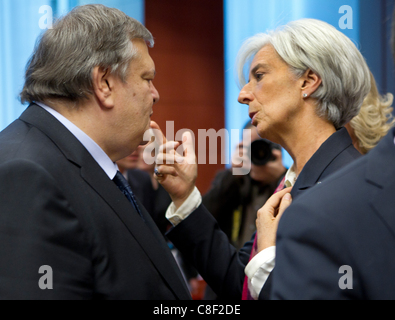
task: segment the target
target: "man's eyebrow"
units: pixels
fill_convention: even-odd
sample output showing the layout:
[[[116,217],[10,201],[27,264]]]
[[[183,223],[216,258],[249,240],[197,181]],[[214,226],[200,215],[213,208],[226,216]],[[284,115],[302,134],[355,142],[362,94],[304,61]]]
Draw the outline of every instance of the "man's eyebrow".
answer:
[[[142,74],[142,77],[149,76],[155,76],[156,74],[156,70],[154,69],[150,69],[152,70],[147,71]]]

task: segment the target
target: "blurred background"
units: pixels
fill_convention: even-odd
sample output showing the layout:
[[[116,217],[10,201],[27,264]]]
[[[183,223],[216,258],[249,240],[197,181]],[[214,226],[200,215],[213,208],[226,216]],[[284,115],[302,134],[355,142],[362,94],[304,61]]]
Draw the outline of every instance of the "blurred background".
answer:
[[[18,95],[23,86],[25,66],[33,50],[37,37],[51,25],[51,21],[71,10],[74,6],[92,3],[98,3],[117,8],[140,21],[152,32],[156,42],[150,53],[155,62],[157,73],[154,83],[161,96],[160,102],[154,108],[153,120],[157,121],[165,133],[167,121],[173,121],[174,134],[183,129],[192,130],[197,138],[200,130],[213,129],[217,132],[225,127],[229,133],[235,128],[235,138],[224,141],[218,137],[216,146],[206,140],[206,164],[199,163],[198,188],[203,192],[207,191],[216,172],[229,165],[229,157],[241,137],[241,129],[248,120],[248,107],[237,102],[239,90],[236,83],[234,65],[237,52],[243,41],[250,36],[301,18],[313,18],[326,21],[353,40],[364,56],[375,77],[381,93],[395,93],[394,66],[389,46],[391,18],[395,0],[121,0],[0,0],[0,131],[21,114],[26,107],[19,102]],[[292,161],[284,151],[284,164],[288,168]],[[209,163],[209,153],[218,155],[216,163]],[[226,161],[221,161],[221,153],[226,154]]]

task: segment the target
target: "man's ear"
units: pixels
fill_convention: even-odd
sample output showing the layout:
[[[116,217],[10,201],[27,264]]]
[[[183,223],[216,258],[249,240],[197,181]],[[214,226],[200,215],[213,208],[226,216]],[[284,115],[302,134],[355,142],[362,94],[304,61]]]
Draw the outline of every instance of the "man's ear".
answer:
[[[113,108],[114,104],[113,78],[110,73],[108,69],[103,69],[102,67],[96,66],[93,70],[92,74],[93,88],[95,96],[102,106],[106,108]]]
[[[308,69],[301,78],[302,84],[301,88],[302,94],[304,98],[311,96],[318,88],[321,85],[322,81],[320,77],[315,73],[312,70]]]

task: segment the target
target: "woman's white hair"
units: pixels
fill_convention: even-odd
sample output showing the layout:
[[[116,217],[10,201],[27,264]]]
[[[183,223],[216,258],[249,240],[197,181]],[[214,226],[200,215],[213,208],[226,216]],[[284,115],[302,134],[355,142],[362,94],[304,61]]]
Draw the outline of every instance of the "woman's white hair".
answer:
[[[292,72],[299,78],[309,69],[315,73],[321,78],[322,82],[318,89],[310,96],[317,100],[317,112],[318,116],[325,118],[333,123],[336,128],[341,127],[357,115],[364,99],[370,89],[370,79],[369,70],[364,58],[351,40],[331,25],[322,21],[311,19],[301,19],[290,23],[275,30],[258,34],[246,40],[239,51],[237,61],[237,71],[239,84],[242,88],[246,82],[245,67],[250,66],[253,57],[266,45],[271,45],[285,62],[289,65]]]

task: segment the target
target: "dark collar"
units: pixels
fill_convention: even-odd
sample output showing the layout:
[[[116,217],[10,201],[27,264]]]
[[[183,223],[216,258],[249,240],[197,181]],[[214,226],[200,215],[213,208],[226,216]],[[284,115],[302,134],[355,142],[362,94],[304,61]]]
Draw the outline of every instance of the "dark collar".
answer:
[[[58,147],[68,160],[69,160],[80,167],[84,163],[91,163],[93,162],[98,165],[97,163],[86,149],[72,133],[60,122],[47,111],[36,104],[32,103],[22,114],[19,119],[37,128],[50,138]]]
[[[292,190],[292,194],[293,198],[298,195],[299,195],[300,191],[305,190],[320,182],[320,179],[322,179],[333,172],[335,168],[329,168],[334,159],[346,149],[348,148],[352,148],[356,159],[358,152],[352,145],[352,141],[345,127],[338,130],[329,137],[314,154],[305,165],[297,179],[297,180]]]

